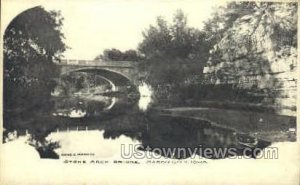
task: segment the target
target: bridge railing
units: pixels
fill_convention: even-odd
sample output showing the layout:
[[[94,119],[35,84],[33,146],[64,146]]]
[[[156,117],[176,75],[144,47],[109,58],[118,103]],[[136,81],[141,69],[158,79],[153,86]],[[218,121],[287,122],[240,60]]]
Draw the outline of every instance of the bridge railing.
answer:
[[[86,66],[114,66],[127,67],[131,67],[135,65],[135,62],[129,61],[112,61],[94,60],[83,60],[67,59],[63,59],[57,64],[60,65],[69,65]]]

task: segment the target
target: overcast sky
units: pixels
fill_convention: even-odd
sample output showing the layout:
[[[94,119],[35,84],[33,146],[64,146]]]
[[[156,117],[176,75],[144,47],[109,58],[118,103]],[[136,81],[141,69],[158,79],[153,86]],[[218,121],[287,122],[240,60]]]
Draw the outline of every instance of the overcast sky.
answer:
[[[150,24],[155,24],[156,17],[160,15],[171,21],[174,13],[177,9],[181,9],[188,15],[188,22],[190,26],[201,28],[204,21],[210,17],[212,12],[221,1],[195,0],[132,0],[85,0],[61,1],[46,0],[41,1],[27,0],[5,0],[2,7],[6,7],[1,11],[4,15],[2,24],[6,25],[14,16],[26,9],[34,6],[41,5],[48,10],[61,10],[61,14],[65,18],[63,28],[63,32],[66,38],[65,43],[71,48],[64,53],[66,59],[93,59],[106,48],[116,48],[123,51],[129,49],[136,49],[138,44],[142,39],[142,31],[149,27]]]

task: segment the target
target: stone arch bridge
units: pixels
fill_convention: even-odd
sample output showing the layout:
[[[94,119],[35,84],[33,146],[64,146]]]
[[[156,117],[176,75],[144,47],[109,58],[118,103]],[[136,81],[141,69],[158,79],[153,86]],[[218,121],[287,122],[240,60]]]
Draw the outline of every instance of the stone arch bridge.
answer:
[[[60,68],[60,75],[66,75],[73,72],[89,72],[99,74],[99,75],[115,84],[117,86],[121,86],[129,84],[137,85],[138,81],[138,73],[137,66],[136,62],[128,61],[110,61],[90,60],[62,60],[57,64]]]

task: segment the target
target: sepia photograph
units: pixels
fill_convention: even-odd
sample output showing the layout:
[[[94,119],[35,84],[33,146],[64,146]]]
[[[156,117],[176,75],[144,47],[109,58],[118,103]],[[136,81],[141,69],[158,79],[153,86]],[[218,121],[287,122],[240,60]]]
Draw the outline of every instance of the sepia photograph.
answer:
[[[298,185],[300,174],[299,134],[297,134],[297,85],[299,72],[297,67],[298,59],[298,1],[253,1],[155,0],[71,0],[1,0],[1,84],[2,138],[0,154],[0,184],[7,185],[22,184],[26,185],[53,184],[180,184]]]

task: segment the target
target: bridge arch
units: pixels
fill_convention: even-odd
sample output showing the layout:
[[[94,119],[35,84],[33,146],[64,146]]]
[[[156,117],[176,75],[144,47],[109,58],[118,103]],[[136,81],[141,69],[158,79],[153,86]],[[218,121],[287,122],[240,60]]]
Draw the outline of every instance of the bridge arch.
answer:
[[[107,69],[100,68],[94,67],[81,67],[83,68],[70,69],[61,73],[61,76],[63,76],[67,75],[71,73],[80,72],[84,72],[97,74],[110,83],[112,83],[116,86],[124,86],[133,85],[133,83],[130,79],[130,78],[118,72]]]

